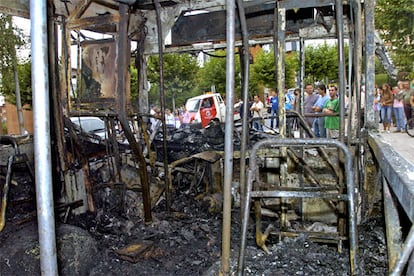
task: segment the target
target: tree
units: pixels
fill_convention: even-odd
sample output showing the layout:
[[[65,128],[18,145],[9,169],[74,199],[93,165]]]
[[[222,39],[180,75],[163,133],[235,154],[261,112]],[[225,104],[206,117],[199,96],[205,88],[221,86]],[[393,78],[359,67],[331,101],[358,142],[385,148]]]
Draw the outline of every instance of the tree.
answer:
[[[7,97],[7,100],[12,103],[16,102],[15,95],[14,66],[16,60],[16,47],[22,47],[25,43],[25,39],[22,30],[12,25],[12,18],[10,15],[0,14],[0,71],[1,79],[0,92]],[[31,82],[30,73],[30,62],[25,61],[22,65],[17,66],[20,87],[25,89],[21,96],[22,104],[31,104],[31,88],[30,80]]]
[[[325,43],[315,47],[313,46],[309,46],[305,47],[305,81],[308,83],[322,82],[327,83],[332,80],[338,80],[338,51],[337,46],[331,46]]]
[[[270,51],[260,51],[251,67],[250,76],[251,74],[250,89],[251,91],[257,90],[261,86],[271,88],[275,88],[277,83],[276,76],[276,67],[274,57],[274,51],[273,49]],[[293,52],[285,53],[285,86],[290,87],[295,87],[295,81],[296,73],[299,69],[297,53]]]
[[[190,54],[176,53],[172,54],[164,54],[163,59],[164,93],[165,91],[166,103],[167,107],[173,108],[174,106],[178,106],[185,103],[186,99],[193,96],[197,85],[195,78],[199,69],[196,57]],[[155,104],[160,104],[159,83],[159,57],[154,55],[149,57],[148,64],[148,80],[151,84],[149,95],[149,102]]]
[[[211,54],[209,54],[209,58],[203,65],[199,72],[198,81],[199,79],[198,89],[199,93],[211,91],[213,86],[215,87],[215,91],[225,96],[226,92],[226,51],[222,50],[218,50]],[[235,59],[235,86],[234,88],[236,97],[240,96],[241,83],[240,70],[240,62],[238,57],[236,54]]]
[[[381,36],[385,42],[395,64],[400,71],[412,72],[414,63],[414,6],[412,0],[377,0],[377,4],[375,10],[375,25]]]

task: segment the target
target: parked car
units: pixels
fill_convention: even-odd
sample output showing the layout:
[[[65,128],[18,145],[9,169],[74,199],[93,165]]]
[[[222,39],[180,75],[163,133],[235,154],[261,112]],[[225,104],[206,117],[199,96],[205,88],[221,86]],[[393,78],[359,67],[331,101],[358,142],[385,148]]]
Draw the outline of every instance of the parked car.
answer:
[[[107,137],[105,123],[103,120],[98,117],[88,116],[84,117],[70,117],[70,120],[84,132],[96,135],[103,139],[106,139]]]

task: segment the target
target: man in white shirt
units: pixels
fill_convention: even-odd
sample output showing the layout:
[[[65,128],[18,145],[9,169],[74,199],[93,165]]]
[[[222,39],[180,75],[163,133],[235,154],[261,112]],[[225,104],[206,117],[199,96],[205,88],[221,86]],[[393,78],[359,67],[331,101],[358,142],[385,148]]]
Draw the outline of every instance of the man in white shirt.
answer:
[[[254,101],[251,107],[250,108],[251,114],[252,112],[253,122],[253,128],[254,128],[259,131],[263,132],[262,120],[263,116],[262,115],[262,111],[264,107],[263,102],[261,102],[259,96],[257,95],[254,96]]]
[[[170,109],[166,108],[165,111],[165,123],[167,127],[174,127],[175,129],[175,118],[173,114],[172,114]]]
[[[150,116],[151,114],[150,121],[150,129],[152,133],[155,130],[157,123],[159,120],[159,108],[157,106],[153,105],[152,104],[150,111]]]

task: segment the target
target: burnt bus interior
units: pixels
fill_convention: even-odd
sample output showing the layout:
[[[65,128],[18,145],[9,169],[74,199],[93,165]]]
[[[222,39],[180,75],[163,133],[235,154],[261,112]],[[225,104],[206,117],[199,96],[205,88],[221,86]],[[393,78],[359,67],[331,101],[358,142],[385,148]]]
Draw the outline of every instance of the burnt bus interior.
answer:
[[[254,218],[257,245],[269,253],[266,243],[269,236],[294,237],[304,232],[317,242],[335,244],[339,251],[348,250],[351,275],[360,273],[357,225],[367,218],[381,197],[374,189],[380,184],[379,171],[369,132],[376,127],[373,110],[361,108],[359,104],[363,96],[367,106],[373,103],[375,54],[392,77],[397,74],[374,28],[374,1],[341,1],[335,0],[235,1],[213,0],[205,1],[89,0],[47,1],[47,45],[50,103],[54,201],[57,206],[56,216],[66,221],[70,214],[94,213],[103,206],[93,197],[97,190],[119,190],[122,198],[126,190],[134,191],[142,198],[141,213],[144,223],[152,223],[152,210],[161,197],[165,198],[165,212],[171,212],[175,190],[183,177],[191,179],[191,190],[200,185],[206,194],[221,193],[223,198],[221,207],[223,218],[221,264],[220,271],[227,275],[230,271],[230,216],[232,205],[238,204],[241,216],[241,232],[236,270],[243,274],[250,215]],[[250,130],[247,118],[235,123],[228,117],[225,125],[213,124],[203,131],[190,129],[175,134],[166,128],[163,117],[152,133],[148,132],[149,108],[146,69],[149,55],[158,55],[160,59],[160,84],[167,80],[162,79],[162,56],[166,53],[193,52],[227,49],[226,112],[233,115],[234,83],[234,58],[240,58],[242,69],[242,102],[248,101],[250,47],[267,44],[274,48],[278,92],[284,89],[284,56],[287,42],[298,41],[300,57],[299,88],[304,92],[304,41],[325,38],[337,39],[339,64],[338,85],[340,98],[339,139],[318,139],[304,120],[303,105],[298,112],[286,112],[281,104],[279,121],[283,122],[294,117],[300,126],[299,137],[293,137],[282,123],[278,134],[255,133]],[[100,117],[105,123],[105,138],[79,130],[69,117]],[[289,220],[294,215],[303,223],[322,222],[333,226],[331,232],[291,228]],[[130,102],[130,64],[138,69],[138,102]],[[29,17],[28,2],[18,0],[9,10],[10,14]],[[279,228],[263,222],[263,209],[270,209],[279,215]],[[0,141],[11,146],[9,156],[21,156],[16,138],[7,137]],[[389,271],[403,270],[406,263],[394,252]],[[164,87],[160,86],[161,113],[165,108]],[[51,262],[41,262],[42,269],[53,271],[53,257]],[[41,244],[44,252],[54,252],[53,246]],[[1,160],[11,168],[16,160]],[[9,172],[3,186],[12,181]],[[46,223],[43,229],[49,234],[50,224]],[[284,102],[284,95],[279,92],[279,103]],[[349,58],[349,67],[345,68],[345,55]],[[365,85],[366,94],[361,93],[361,85]],[[235,201],[234,188],[240,201]],[[350,52],[345,52],[345,40]],[[345,96],[350,104],[345,107]],[[37,174],[43,168],[35,168]]]

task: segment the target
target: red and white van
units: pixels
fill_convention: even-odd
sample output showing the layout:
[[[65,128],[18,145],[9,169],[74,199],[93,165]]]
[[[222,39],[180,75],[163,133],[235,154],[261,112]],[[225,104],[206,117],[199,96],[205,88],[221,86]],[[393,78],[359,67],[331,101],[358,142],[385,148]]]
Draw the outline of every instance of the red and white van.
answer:
[[[226,110],[225,103],[223,99],[219,93],[214,93],[208,92],[205,94],[188,99],[186,103],[186,110],[190,113],[191,119],[191,123],[200,123],[203,128],[207,126],[212,119],[217,118],[221,122],[225,122],[225,114]],[[235,119],[240,118],[237,109],[237,114],[235,114]]]

